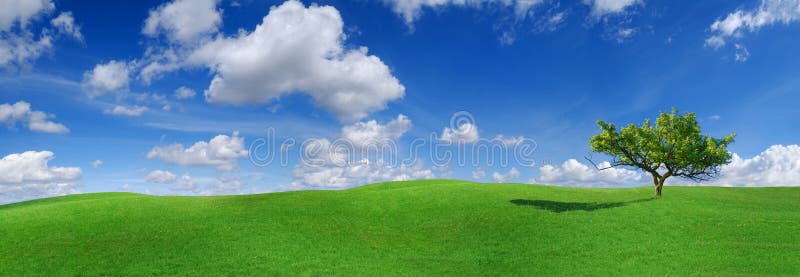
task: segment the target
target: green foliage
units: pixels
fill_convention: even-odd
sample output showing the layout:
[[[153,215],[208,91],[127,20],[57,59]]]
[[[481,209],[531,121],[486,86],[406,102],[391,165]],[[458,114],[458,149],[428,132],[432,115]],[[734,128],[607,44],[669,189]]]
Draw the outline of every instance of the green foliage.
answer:
[[[614,124],[598,121],[601,133],[591,138],[590,143],[593,151],[603,153],[614,157],[611,166],[626,166],[639,168],[653,175],[655,185],[660,186],[667,177],[674,176],[682,177],[697,181],[706,180],[715,176],[719,171],[720,166],[730,162],[731,156],[727,149],[728,145],[734,141],[735,134],[731,134],[722,138],[713,138],[702,134],[694,113],[679,114],[674,108],[671,113],[661,112],[654,125],[648,118],[641,126],[630,124],[619,130]]]
[[[800,224],[800,188],[750,188],[674,187],[669,198],[653,201],[641,195],[650,188],[610,189],[584,189],[529,185],[483,184],[460,181],[428,180],[380,184],[339,191],[304,191],[255,195],[204,197],[152,196],[120,193],[78,195],[0,206],[0,276],[329,276],[443,276],[506,276],[584,276],[611,275],[618,276],[699,275],[703,276],[758,275],[789,276],[800,273],[800,240],[796,240]]]

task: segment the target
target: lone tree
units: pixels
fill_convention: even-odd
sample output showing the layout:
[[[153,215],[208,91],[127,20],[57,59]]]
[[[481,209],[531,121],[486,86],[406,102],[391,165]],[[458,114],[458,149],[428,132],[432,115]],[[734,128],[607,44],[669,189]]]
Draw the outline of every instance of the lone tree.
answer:
[[[656,197],[661,197],[664,183],[667,178],[674,176],[681,177],[695,181],[703,181],[711,179],[718,174],[721,166],[730,162],[731,156],[726,147],[734,141],[735,134],[732,133],[720,139],[707,136],[702,134],[694,113],[679,114],[674,108],[671,113],[661,112],[654,125],[647,118],[640,127],[633,124],[618,130],[614,124],[607,123],[601,120],[597,122],[602,132],[594,136],[590,140],[591,147],[594,152],[604,153],[613,157],[609,166],[597,169],[602,170],[618,166],[635,167],[652,174]]]

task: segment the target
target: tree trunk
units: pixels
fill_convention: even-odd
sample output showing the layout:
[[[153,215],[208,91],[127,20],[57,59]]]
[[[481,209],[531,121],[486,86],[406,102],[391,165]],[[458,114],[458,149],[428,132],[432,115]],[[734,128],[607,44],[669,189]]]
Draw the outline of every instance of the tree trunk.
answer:
[[[662,196],[662,191],[665,180],[671,175],[669,173],[662,176],[660,178],[656,178],[655,190],[655,194],[657,198],[661,198]]]
[[[664,175],[663,176],[655,173],[652,173],[655,190],[655,195],[657,198],[661,198],[663,186],[666,179],[671,176],[671,172],[669,172]]]
[[[662,189],[663,185],[662,176],[659,175],[655,173],[651,173],[653,178],[653,181],[655,189],[655,196],[658,198],[660,198],[662,194]]]

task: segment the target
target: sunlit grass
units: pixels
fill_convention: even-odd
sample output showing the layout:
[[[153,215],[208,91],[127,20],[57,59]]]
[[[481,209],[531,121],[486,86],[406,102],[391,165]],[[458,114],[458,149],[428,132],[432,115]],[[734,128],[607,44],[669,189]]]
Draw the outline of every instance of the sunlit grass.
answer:
[[[510,184],[484,184],[445,180],[431,180],[370,185],[344,191],[308,191],[238,196],[204,197],[159,197],[125,193],[108,193],[77,195],[0,206],[0,275],[27,275],[121,274],[148,275],[179,274],[199,275],[216,274],[389,275],[484,274],[576,274],[719,275],[766,274],[791,275],[800,271],[800,188],[769,188],[665,187],[663,199],[652,200],[652,188],[614,189],[583,189]]]

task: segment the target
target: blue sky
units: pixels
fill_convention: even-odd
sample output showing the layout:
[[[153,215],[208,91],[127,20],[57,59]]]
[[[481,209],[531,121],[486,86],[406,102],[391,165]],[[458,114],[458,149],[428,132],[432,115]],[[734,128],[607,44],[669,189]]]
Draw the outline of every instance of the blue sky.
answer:
[[[620,123],[638,123],[672,107],[696,113],[705,133],[718,137],[736,131],[738,140],[729,148],[737,156],[712,185],[749,186],[800,185],[799,111],[800,89],[800,1],[696,1],[684,2],[641,0],[553,1],[210,1],[124,1],[104,3],[38,0],[34,1],[1,1],[8,11],[0,14],[0,106],[0,156],[6,157],[0,163],[0,197],[10,201],[67,193],[124,190],[157,194],[223,194],[348,187],[374,181],[439,177],[496,181],[530,182],[580,186],[609,186],[648,185],[647,179],[629,169],[597,173],[582,161],[590,152],[587,139],[597,131],[596,119]],[[499,141],[498,136],[535,142],[534,165],[512,163],[505,166],[482,164],[435,166],[429,156],[407,166],[381,165],[377,159],[362,156],[350,165],[309,168],[298,163],[302,142],[309,139],[384,138],[395,140],[404,154],[414,139],[444,138],[450,127],[451,150],[478,140]],[[247,155],[253,142],[266,136],[266,129],[273,128],[277,139],[293,138],[298,142],[285,165],[254,166]],[[464,111],[469,116],[471,129],[462,133],[460,123],[451,124],[452,115]],[[193,97],[177,98],[176,90],[182,87],[195,93]],[[201,154],[185,150],[201,141]]]

